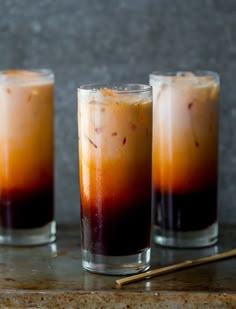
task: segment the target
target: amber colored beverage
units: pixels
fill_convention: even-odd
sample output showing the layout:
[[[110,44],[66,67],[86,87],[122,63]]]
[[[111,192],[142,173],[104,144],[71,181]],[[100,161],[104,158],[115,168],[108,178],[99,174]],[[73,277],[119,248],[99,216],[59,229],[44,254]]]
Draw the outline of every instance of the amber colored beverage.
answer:
[[[137,272],[149,267],[150,243],[151,195],[151,158],[152,136],[152,109],[151,90],[150,86],[129,85],[124,89],[120,87],[110,89],[95,84],[94,88],[83,88],[78,91],[79,154],[80,193],[82,232],[83,265],[86,269],[97,272],[119,274]],[[140,257],[140,264],[135,260]]]
[[[48,70],[28,71],[11,70],[0,72],[0,228],[0,243],[5,243],[21,245],[29,245],[45,243],[49,242],[55,239],[55,232],[53,198],[53,92],[54,78],[52,72]]]
[[[198,247],[212,245],[217,241],[218,234],[217,215],[217,172],[218,150],[218,110],[219,88],[219,76],[215,73],[202,71],[194,73],[188,72],[171,73],[164,75],[154,73],[150,77],[150,83],[153,87],[153,173],[153,183],[154,223],[156,227],[155,240],[158,244],[179,247]]]

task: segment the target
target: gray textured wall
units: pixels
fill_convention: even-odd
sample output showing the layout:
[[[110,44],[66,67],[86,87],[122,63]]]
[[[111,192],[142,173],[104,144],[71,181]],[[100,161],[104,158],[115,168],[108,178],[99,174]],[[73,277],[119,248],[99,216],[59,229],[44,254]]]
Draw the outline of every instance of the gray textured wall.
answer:
[[[236,113],[235,97],[236,51],[236,0],[230,0],[99,0],[39,0],[0,0],[0,69],[49,67],[55,71],[56,77],[55,124],[56,148],[56,208],[58,222],[77,222],[79,218],[79,198],[77,180],[77,148],[76,87],[81,84],[95,82],[124,81],[147,83],[149,71],[157,70],[192,69],[208,69],[218,71],[221,75],[222,86],[220,114],[220,188],[219,201],[221,222],[236,222],[236,201],[235,197],[236,179]]]

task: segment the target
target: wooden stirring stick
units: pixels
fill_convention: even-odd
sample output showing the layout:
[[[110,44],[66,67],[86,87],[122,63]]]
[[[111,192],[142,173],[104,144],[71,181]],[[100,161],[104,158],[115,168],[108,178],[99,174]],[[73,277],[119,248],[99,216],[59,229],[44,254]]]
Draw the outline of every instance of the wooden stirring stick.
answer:
[[[204,264],[220,260],[225,259],[232,257],[236,255],[236,249],[233,249],[233,250],[207,257],[193,260],[188,260],[183,262],[168,266],[157,269],[152,270],[139,274],[116,280],[116,283],[120,286],[130,283],[132,283],[140,280],[152,278],[152,277],[164,274],[181,269],[183,269]]]

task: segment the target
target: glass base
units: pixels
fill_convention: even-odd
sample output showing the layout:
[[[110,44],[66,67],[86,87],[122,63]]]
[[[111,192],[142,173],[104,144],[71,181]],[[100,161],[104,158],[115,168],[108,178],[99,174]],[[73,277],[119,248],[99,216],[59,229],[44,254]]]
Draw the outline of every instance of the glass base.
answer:
[[[0,245],[26,246],[41,245],[50,243],[55,241],[56,239],[56,225],[55,221],[53,221],[42,227],[33,229],[5,229],[1,228],[0,231]]]
[[[147,248],[142,252],[134,255],[122,256],[109,256],[97,255],[93,254],[86,250],[82,250],[82,265],[86,270],[97,273],[113,275],[124,275],[133,274],[145,271],[150,268],[151,249]]]
[[[164,230],[157,226],[154,227],[154,242],[159,245],[167,247],[184,248],[195,248],[206,247],[211,246],[217,243],[218,239],[218,223],[214,223],[206,229],[197,231],[181,232]]]

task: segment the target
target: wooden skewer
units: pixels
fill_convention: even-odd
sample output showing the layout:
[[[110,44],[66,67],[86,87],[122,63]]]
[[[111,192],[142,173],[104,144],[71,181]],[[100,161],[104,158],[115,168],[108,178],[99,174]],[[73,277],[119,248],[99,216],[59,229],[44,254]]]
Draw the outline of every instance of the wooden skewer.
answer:
[[[120,279],[116,280],[116,283],[120,286],[138,281],[140,280],[152,278],[152,277],[164,274],[181,269],[183,269],[208,263],[232,257],[236,255],[236,249],[234,249],[229,251],[211,256],[206,257],[193,260],[189,260],[175,264],[168,266],[152,270],[146,272]]]

